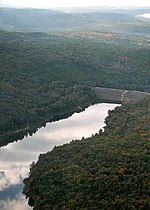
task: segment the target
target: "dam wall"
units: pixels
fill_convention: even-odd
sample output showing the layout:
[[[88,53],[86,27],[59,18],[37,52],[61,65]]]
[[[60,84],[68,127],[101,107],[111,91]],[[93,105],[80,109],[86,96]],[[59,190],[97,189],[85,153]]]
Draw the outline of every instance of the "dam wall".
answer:
[[[119,104],[126,103],[132,101],[136,101],[144,97],[149,96],[150,96],[150,93],[138,91],[125,90],[119,89],[104,88],[98,87],[92,87],[92,89],[95,93],[96,94],[97,102],[101,102],[114,103],[121,103]]]

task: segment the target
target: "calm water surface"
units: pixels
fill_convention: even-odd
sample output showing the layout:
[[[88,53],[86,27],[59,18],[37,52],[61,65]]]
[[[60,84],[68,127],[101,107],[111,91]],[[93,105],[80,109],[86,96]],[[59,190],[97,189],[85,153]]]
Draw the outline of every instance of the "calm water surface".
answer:
[[[89,137],[97,132],[105,126],[104,121],[105,118],[108,114],[108,110],[114,109],[118,104],[103,104],[97,104],[89,107],[82,112],[73,114],[71,117],[56,122],[48,123],[45,128],[43,127],[39,129],[37,133],[32,136],[33,137],[29,136],[20,141],[10,144],[4,147],[0,148],[0,210],[29,210],[33,209],[27,205],[27,201],[21,193],[23,185],[22,184],[23,179],[28,176],[29,166],[32,162],[32,160],[36,162],[40,153],[44,153],[49,151],[55,146],[64,144],[76,139],[80,139],[83,137]]]

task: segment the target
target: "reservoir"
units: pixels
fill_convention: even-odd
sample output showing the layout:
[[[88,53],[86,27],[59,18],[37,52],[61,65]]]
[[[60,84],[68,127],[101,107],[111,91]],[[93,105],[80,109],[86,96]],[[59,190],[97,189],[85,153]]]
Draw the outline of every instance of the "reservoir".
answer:
[[[45,153],[51,150],[56,146],[64,144],[69,142],[72,140],[79,140],[83,137],[86,138],[96,133],[105,126],[104,120],[108,114],[108,110],[112,110],[116,107],[121,105],[116,104],[100,103],[86,108],[83,112],[75,113],[69,118],[46,124],[46,126],[39,129],[36,133],[31,136],[26,137],[21,141],[11,143],[4,147],[0,147],[0,210],[18,210],[16,209],[24,210],[31,210],[32,208],[27,205],[27,201],[22,194],[22,189],[23,185],[22,183],[24,178],[28,176],[30,164],[34,161],[36,162],[40,153]]]

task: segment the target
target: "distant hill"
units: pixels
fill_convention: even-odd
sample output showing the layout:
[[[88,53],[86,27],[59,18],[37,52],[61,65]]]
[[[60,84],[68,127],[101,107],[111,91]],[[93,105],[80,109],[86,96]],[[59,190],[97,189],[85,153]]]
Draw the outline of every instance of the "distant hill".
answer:
[[[89,31],[91,30],[104,32],[108,32],[134,34],[139,34],[146,37],[150,29],[150,23],[141,19],[137,19],[136,17],[138,14],[142,14],[148,10],[106,10],[100,10],[88,11],[84,12],[82,11],[78,11],[70,13],[66,13],[61,11],[41,9],[20,9],[2,8],[0,11],[0,26],[1,30],[13,31],[26,32],[48,32],[55,31],[78,30]]]
[[[54,30],[65,30],[70,29],[73,27],[75,28],[80,26],[80,24],[83,23],[83,19],[84,20],[82,16],[78,15],[67,14],[59,11],[50,10],[38,9],[1,9],[1,14],[0,25],[2,30],[16,31],[29,32],[46,32]],[[88,20],[86,20],[86,25],[88,22]]]

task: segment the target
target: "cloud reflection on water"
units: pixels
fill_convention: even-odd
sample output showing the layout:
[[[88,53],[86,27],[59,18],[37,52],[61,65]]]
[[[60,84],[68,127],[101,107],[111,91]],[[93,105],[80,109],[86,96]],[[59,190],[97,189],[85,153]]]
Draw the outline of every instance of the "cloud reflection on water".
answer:
[[[1,168],[0,175],[0,191],[2,191],[4,189],[8,188],[12,185],[14,185],[22,183],[23,179],[28,175],[28,167],[26,164],[25,166],[14,164],[16,163],[10,164],[2,165],[2,163],[0,163],[0,170]]]
[[[44,153],[50,151],[56,144],[56,146],[64,144],[76,139],[80,139],[84,136],[85,138],[90,136],[94,134],[100,130],[100,128],[104,127],[104,120],[107,115],[109,109],[111,110],[115,108],[118,104],[98,104],[87,108],[83,113],[76,113],[67,119],[56,121],[58,122],[47,123],[46,127],[40,128],[37,133],[32,136],[25,137],[22,141],[15,142],[8,145],[0,149],[0,191],[4,190],[4,189],[16,184],[22,183],[22,181],[28,174],[29,166],[32,161],[37,161],[38,157],[40,153]],[[0,208],[3,204],[3,210],[7,209],[15,210],[17,209],[26,210],[30,209],[24,205],[24,201],[19,197],[15,200],[10,200],[4,201],[0,199]]]
[[[9,200],[11,199],[5,200],[1,200],[0,203],[0,209],[3,210],[32,210],[32,208],[28,206],[25,202],[25,198],[23,198],[23,197],[20,193],[15,199]]]

